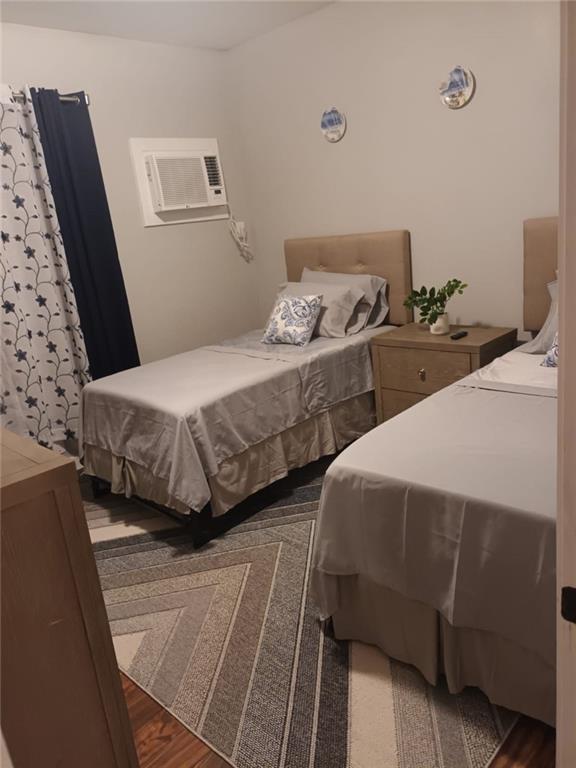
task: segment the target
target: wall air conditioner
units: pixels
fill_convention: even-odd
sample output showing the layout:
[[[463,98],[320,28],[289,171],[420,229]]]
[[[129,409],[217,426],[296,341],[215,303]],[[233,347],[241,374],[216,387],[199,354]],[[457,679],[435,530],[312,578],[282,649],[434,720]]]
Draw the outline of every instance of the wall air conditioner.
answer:
[[[224,205],[227,201],[218,155],[200,152],[178,153],[151,153],[145,157],[146,172],[151,192],[153,208],[156,213],[179,211],[197,208],[207,208]]]
[[[130,139],[131,150],[140,196],[145,226],[152,226],[229,218],[226,190],[216,139]]]

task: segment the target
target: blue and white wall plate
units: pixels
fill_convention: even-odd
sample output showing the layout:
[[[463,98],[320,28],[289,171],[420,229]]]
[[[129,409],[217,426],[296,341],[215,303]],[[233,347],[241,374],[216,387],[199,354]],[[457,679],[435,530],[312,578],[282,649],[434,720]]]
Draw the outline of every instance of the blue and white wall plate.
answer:
[[[346,131],[347,124],[345,115],[334,107],[333,107],[323,112],[321,123],[321,129],[327,141],[331,143],[336,143],[342,139]]]
[[[456,66],[449,74],[447,81],[442,83],[439,89],[442,102],[451,109],[459,109],[467,105],[473,97],[476,86],[476,81],[472,71],[461,66]]]

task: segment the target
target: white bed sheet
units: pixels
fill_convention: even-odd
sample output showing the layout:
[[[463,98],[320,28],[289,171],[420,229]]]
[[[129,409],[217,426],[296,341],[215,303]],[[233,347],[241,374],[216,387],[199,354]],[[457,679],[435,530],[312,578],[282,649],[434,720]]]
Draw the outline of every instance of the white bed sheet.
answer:
[[[438,609],[452,625],[495,632],[539,653],[548,663],[554,664],[556,460],[556,405],[549,379],[534,387],[542,357],[513,352],[490,366],[427,399],[359,439],[332,463],[324,481],[313,561],[313,583],[323,617],[331,616],[339,606],[337,575],[360,575],[410,598]]]
[[[255,331],[219,345],[201,348],[92,382],[84,389],[82,404],[82,442],[139,464],[167,482],[169,494],[193,509],[200,510],[211,498],[207,478],[216,474],[222,462],[338,403],[373,389],[369,342],[372,336],[393,328],[385,326],[341,339],[316,338],[304,348],[281,345],[265,345],[260,342],[262,331]]]
[[[535,394],[552,397],[557,397],[557,368],[542,367],[542,362],[545,356],[540,354],[529,354],[522,351],[522,346],[494,360],[488,365],[476,371],[462,381],[461,385],[475,386],[528,394]]]

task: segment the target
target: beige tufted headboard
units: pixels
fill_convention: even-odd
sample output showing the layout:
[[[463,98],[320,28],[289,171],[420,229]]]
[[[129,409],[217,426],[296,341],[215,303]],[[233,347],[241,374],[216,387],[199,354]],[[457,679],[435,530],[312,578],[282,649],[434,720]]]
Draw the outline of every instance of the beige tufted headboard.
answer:
[[[546,319],[550,306],[550,297],[546,284],[555,280],[558,261],[558,219],[554,217],[545,218],[529,219],[524,222],[524,329],[528,331],[539,331]]]
[[[393,325],[400,325],[413,321],[413,312],[404,307],[403,303],[407,295],[412,289],[410,234],[405,230],[398,230],[361,234],[303,238],[286,240],[284,246],[288,280],[294,282],[299,282],[304,267],[319,270],[347,273],[364,273],[385,277],[388,282],[388,297],[390,312],[386,322]]]

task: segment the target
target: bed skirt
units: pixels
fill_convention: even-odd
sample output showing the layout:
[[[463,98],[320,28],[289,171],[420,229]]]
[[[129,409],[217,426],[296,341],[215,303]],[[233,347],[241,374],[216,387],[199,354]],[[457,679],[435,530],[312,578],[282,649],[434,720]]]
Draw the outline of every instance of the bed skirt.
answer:
[[[360,576],[337,576],[336,580],[339,599],[339,608],[332,618],[336,637],[340,639],[357,640],[376,645],[388,655],[418,668],[429,683],[436,685],[439,675],[445,674],[450,692],[457,693],[467,686],[476,686],[484,692],[492,703],[533,717],[551,725],[555,725],[556,669],[535,653],[492,632],[451,626],[434,608],[410,599]]]
[[[374,392],[369,392],[341,402],[277,435],[271,437],[220,464],[218,474],[208,478],[210,484],[212,515],[220,516],[255,492],[286,476],[290,470],[303,466],[324,456],[334,454],[376,426]],[[109,482],[113,493],[140,497],[184,514],[190,514],[190,509],[183,501],[168,493],[168,480],[154,475],[149,469],[99,447],[85,444],[83,462],[86,472]]]

